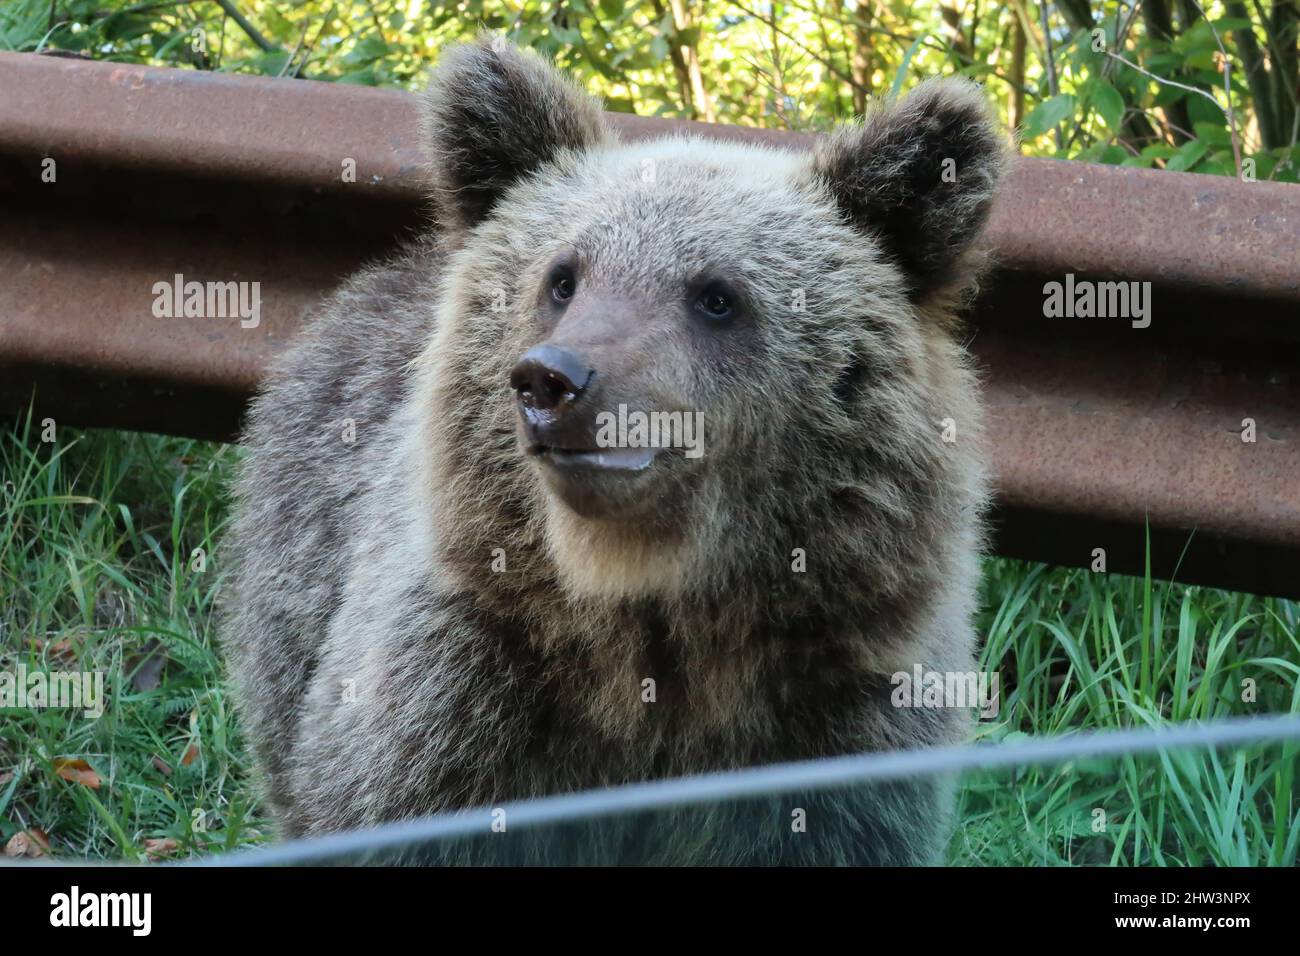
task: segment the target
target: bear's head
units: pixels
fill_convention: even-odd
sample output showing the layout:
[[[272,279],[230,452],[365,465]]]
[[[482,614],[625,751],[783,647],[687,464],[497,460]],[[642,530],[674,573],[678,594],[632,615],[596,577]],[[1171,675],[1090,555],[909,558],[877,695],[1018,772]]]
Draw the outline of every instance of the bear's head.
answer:
[[[722,594],[739,583],[791,577],[803,560],[820,588],[869,598],[950,572],[955,552],[974,546],[984,491],[977,396],[951,321],[982,260],[978,245],[1007,150],[975,84],[936,80],[805,152],[681,137],[623,143],[607,129],[597,103],[535,55],[487,38],[445,53],[425,97],[425,130],[445,257],[439,284],[437,333],[423,359],[428,465],[445,550],[461,567],[486,569],[500,549],[503,588],[550,587],[589,600]]]

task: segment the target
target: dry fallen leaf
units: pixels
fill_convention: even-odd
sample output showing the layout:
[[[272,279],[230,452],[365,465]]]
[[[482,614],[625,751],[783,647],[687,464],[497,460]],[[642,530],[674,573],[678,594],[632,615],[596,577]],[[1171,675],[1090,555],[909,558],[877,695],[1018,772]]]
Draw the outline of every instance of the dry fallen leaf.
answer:
[[[21,831],[14,834],[7,843],[4,850],[4,856],[11,858],[19,858],[27,856],[28,850],[32,847],[33,843],[28,836]]]
[[[146,856],[152,860],[157,860],[175,853],[180,847],[178,841],[172,838],[160,838],[156,839],[146,838],[144,844]]]
[[[102,784],[102,780],[86,761],[78,758],[61,758],[54,761],[54,765],[57,775],[67,781],[84,785],[93,789],[98,789]]]
[[[199,745],[191,743],[185,752],[181,760],[181,766],[189,766],[196,760],[199,755]]]
[[[173,772],[172,766],[156,754],[151,758],[154,766],[165,776],[170,777]]]
[[[51,641],[38,637],[32,637],[27,639],[28,644],[36,651],[45,653],[48,658],[53,658],[68,662],[74,662],[77,658],[77,648],[74,640],[81,641],[81,635],[75,635],[56,641]]]
[[[37,827],[30,830],[17,832],[7,843],[4,850],[4,856],[11,858],[39,858],[44,856],[50,847],[47,835]]]

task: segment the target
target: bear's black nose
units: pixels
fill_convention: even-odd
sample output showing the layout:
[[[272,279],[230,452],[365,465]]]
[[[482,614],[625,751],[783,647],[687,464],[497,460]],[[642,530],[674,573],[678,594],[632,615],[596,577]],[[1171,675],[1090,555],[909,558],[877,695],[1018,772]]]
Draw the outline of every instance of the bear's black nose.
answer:
[[[591,383],[595,373],[579,355],[563,347],[545,344],[530,348],[521,358],[510,374],[510,384],[525,405],[548,411],[561,411],[578,399]]]

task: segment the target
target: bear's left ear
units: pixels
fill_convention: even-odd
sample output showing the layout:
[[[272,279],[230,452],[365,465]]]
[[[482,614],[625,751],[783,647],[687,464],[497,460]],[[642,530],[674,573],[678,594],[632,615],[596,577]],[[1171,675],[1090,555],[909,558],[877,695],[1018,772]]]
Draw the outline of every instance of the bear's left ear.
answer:
[[[454,46],[444,53],[433,72],[422,102],[422,132],[432,168],[434,193],[440,212],[461,227],[471,228],[485,219],[506,189],[565,150],[579,150],[597,144],[606,136],[599,103],[536,54],[518,48],[502,38],[485,35],[473,43]]]
[[[922,84],[899,104],[868,116],[861,126],[840,131],[819,145],[812,166],[849,222],[880,240],[891,259],[901,268],[916,300],[959,279],[963,255],[975,242],[987,221],[998,179],[1007,161],[1008,147],[978,85],[966,80],[931,80]]]

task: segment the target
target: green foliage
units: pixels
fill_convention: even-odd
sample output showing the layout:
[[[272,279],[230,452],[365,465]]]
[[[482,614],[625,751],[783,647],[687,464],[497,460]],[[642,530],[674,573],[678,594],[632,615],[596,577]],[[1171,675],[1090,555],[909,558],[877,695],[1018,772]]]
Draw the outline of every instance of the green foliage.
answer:
[[[752,125],[821,129],[849,119],[931,74],[962,74],[984,82],[1010,124],[1021,126],[1024,152],[1109,163],[1300,182],[1296,0],[1278,0],[1271,8],[1230,0],[1202,4],[1162,1],[1048,4],[1045,36],[1038,6],[1019,0],[1003,6],[940,0],[571,0],[556,5],[533,0],[364,0],[15,0],[0,10],[0,50],[66,50],[94,58],[412,88],[443,47],[488,28],[539,51],[576,76],[615,111]],[[1168,22],[1168,35],[1151,33],[1154,22]]]
[[[1076,107],[1075,97],[1071,94],[1058,94],[1043,101],[1030,113],[1022,127],[1022,134],[1028,138],[1036,138],[1056,129],[1060,124],[1074,115]]]
[[[1120,576],[994,560],[986,565],[984,581],[985,617],[981,669],[1001,674],[1002,701],[998,719],[981,727],[981,739],[994,741],[1257,715],[1300,711],[1300,606],[1293,602]],[[1132,756],[969,775],[960,792],[962,826],[949,849],[951,862],[987,865],[1295,865],[1300,851],[1300,793],[1295,786],[1300,746],[1292,742],[1220,750],[1194,749],[1157,756]],[[1252,681],[1253,699],[1242,691],[1245,679]],[[1096,830],[1099,810],[1106,826]]]
[[[0,439],[3,511],[0,515],[0,669],[7,673],[65,671],[104,674],[106,708],[98,719],[64,708],[4,710],[0,719],[0,847],[19,832],[37,828],[50,836],[54,854],[141,859],[151,841],[175,841],[167,856],[228,849],[261,840],[240,737],[233,724],[214,641],[213,603],[219,580],[215,543],[224,519],[225,483],[234,452],[228,447],[124,433],[58,433],[53,443],[38,441],[40,429],[31,425]],[[59,775],[68,760],[83,761],[97,785]],[[203,571],[195,571],[195,548],[204,550]]]

